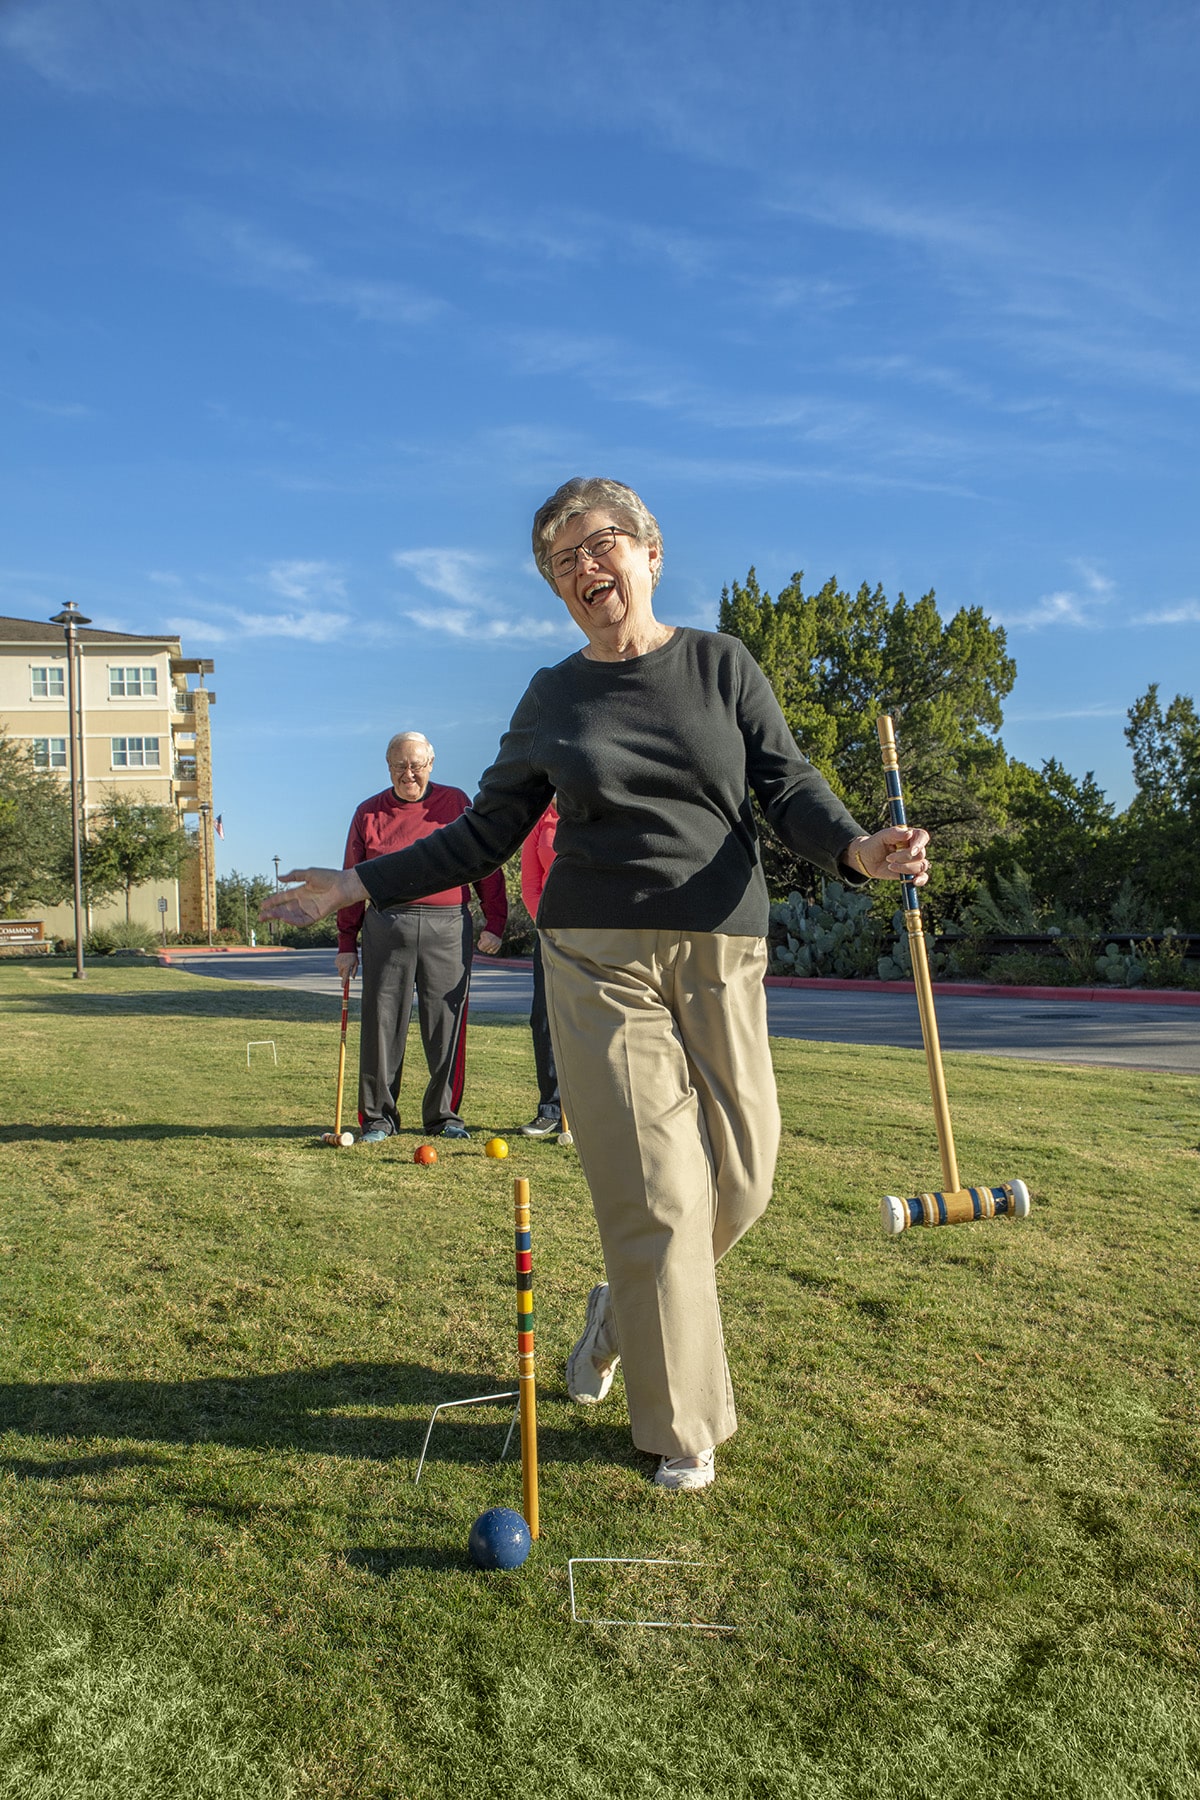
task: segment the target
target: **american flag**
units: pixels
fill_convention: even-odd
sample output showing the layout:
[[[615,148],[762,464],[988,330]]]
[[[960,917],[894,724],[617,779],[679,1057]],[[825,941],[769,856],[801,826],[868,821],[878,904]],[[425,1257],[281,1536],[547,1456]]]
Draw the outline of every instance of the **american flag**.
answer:
[[[223,840],[225,835],[223,827],[223,815],[216,815],[214,822],[214,827],[217,837]]]

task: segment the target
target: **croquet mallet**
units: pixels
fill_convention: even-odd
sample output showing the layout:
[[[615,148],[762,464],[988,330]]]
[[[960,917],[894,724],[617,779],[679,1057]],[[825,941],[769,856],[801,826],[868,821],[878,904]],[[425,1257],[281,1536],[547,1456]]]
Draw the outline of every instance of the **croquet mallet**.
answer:
[[[944,1190],[903,1199],[888,1195],[881,1202],[882,1224],[888,1234],[900,1234],[909,1226],[950,1224],[999,1216],[1026,1217],[1031,1209],[1026,1183],[1016,1179],[993,1187],[961,1188],[944,1079],[933,994],[916,884],[903,881],[904,920],[910,952],[940,1151]],[[877,719],[891,826],[907,827],[892,717],[885,714]]]
[[[559,1146],[570,1147],[574,1145],[574,1141],[565,1110],[560,1104],[560,1129],[556,1140]]]
[[[343,982],[339,1054],[336,1089],[335,1122],[333,1131],[322,1134],[321,1143],[333,1147],[348,1147],[343,1141],[341,1126],[346,1050],[350,977],[348,975]],[[353,1143],[351,1134],[345,1133],[346,1139]]]

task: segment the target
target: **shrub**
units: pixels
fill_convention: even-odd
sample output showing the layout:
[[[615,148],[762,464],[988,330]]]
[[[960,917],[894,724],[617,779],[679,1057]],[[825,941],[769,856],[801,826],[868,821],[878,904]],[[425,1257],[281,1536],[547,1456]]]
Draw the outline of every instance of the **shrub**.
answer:
[[[950,978],[971,980],[982,977],[986,971],[988,960],[985,937],[974,928],[965,930],[950,922],[941,933],[941,957],[945,975]]]
[[[336,916],[305,927],[283,925],[278,928],[278,940],[281,945],[299,948],[328,947],[336,948],[338,940]]]
[[[999,985],[1068,987],[1091,983],[1091,973],[1078,970],[1056,955],[1021,950],[1003,954],[992,959],[986,970],[988,979]]]
[[[156,949],[160,940],[151,929],[135,922],[119,921],[111,924],[95,927],[85,940],[85,955],[108,955],[120,951],[146,951]]]
[[[1058,935],[1058,948],[1070,971],[1070,975],[1059,977],[1063,984],[1090,984],[1095,971],[1096,959],[1102,940],[1094,928],[1083,918],[1071,917],[1061,929],[1052,927],[1052,934]]]
[[[892,928],[895,934],[895,940],[890,950],[879,956],[876,967],[879,979],[912,981],[914,977],[904,909],[897,909],[892,918]],[[935,953],[933,935],[926,930],[923,935],[926,947],[927,959],[931,976],[940,976],[946,972],[946,958],[939,953]]]
[[[825,882],[821,902],[808,901],[793,891],[785,902],[774,903],[770,910],[771,972],[776,974],[851,978],[871,974],[878,950],[881,928],[873,915],[871,895],[864,891],[846,889],[840,882]]]
[[[1136,949],[1126,950],[1115,943],[1109,943],[1095,965],[1096,971],[1106,983],[1116,986],[1133,987],[1144,984],[1146,974],[1145,962]]]

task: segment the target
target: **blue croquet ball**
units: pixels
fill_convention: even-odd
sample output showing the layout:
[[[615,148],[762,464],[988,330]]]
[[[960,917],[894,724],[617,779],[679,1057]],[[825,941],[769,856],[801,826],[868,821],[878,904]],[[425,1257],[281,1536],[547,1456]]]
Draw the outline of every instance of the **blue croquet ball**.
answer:
[[[510,1570],[520,1567],[525,1561],[531,1548],[531,1537],[527,1523],[517,1511],[505,1507],[496,1507],[484,1512],[475,1520],[469,1535],[468,1548],[471,1561],[479,1570]]]

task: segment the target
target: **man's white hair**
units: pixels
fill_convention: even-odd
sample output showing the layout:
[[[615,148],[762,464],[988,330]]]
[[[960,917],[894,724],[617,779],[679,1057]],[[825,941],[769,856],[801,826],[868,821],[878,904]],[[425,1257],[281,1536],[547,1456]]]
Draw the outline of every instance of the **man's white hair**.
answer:
[[[399,744],[411,742],[421,744],[427,749],[430,760],[435,756],[434,748],[431,743],[423,733],[413,730],[406,730],[394,734],[387,744],[385,758],[390,760],[394,748]]]

